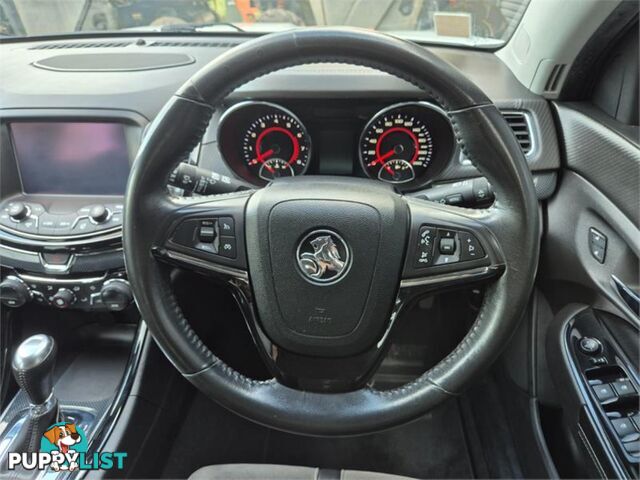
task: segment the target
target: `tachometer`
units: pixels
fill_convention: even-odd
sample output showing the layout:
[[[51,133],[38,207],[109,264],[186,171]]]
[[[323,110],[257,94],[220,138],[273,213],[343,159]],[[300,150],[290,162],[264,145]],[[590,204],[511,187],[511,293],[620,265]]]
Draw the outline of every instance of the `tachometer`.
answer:
[[[281,177],[302,175],[306,171],[310,157],[311,143],[308,133],[300,121],[290,112],[280,107],[273,107],[271,112],[265,113],[254,120],[243,135],[242,148],[243,159],[249,170],[262,180],[269,181]]]
[[[412,102],[392,106],[383,110],[374,116],[366,126],[361,135],[359,150],[362,167],[368,176],[390,183],[398,184],[419,183],[423,180],[428,169],[433,162],[438,148],[436,141],[442,141],[447,148],[442,149],[451,152],[451,129],[446,136],[435,137],[434,132],[442,136],[449,124],[445,114],[438,108],[426,102]]]

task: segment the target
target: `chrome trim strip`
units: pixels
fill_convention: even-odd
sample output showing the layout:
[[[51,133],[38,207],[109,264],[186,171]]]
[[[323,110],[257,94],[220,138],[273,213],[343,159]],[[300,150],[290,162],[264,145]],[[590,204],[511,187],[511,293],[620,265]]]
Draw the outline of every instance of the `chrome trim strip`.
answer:
[[[170,259],[179,262],[187,264],[217,273],[226,275],[248,281],[248,274],[246,271],[223,265],[218,264],[186,255],[172,250],[166,250],[166,256]]]
[[[54,237],[29,234],[8,228],[4,226],[0,225],[0,233],[7,233],[24,239],[33,240],[29,245],[44,246],[50,247],[53,246],[58,246],[62,247],[80,245],[84,245],[92,243],[97,243],[112,240],[121,239],[122,235],[122,227],[118,226],[108,230],[105,230],[97,235],[91,233],[80,236],[64,236]],[[9,238],[5,237],[6,240],[11,241],[15,243],[19,243],[19,239]],[[3,237],[0,234],[0,239]]]
[[[422,286],[444,284],[455,284],[476,281],[492,277],[498,274],[502,267],[500,266],[492,266],[488,267],[481,267],[469,270],[415,278],[403,279],[400,284],[400,288],[408,288]]]
[[[89,284],[101,281],[107,277],[107,272],[105,274],[99,277],[90,277],[67,279],[61,279],[48,277],[44,277],[26,274],[19,274],[21,279],[26,282],[38,282],[56,284]]]

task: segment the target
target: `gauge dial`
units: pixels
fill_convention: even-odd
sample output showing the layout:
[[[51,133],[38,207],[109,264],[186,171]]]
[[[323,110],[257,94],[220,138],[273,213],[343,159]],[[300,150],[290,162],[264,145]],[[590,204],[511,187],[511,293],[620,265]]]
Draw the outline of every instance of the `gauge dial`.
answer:
[[[281,108],[273,108],[270,112],[262,114],[251,123],[243,136],[242,149],[243,160],[250,171],[256,176],[265,181],[270,181],[280,177],[302,175],[306,170],[309,162],[311,147],[311,142],[309,136],[301,122],[291,113]]]
[[[424,173],[432,159],[434,147],[433,140],[429,129],[423,120],[413,111],[399,107],[382,112],[374,117],[367,126],[362,135],[360,145],[360,155],[363,167],[369,176],[391,183],[404,183],[411,182]]]

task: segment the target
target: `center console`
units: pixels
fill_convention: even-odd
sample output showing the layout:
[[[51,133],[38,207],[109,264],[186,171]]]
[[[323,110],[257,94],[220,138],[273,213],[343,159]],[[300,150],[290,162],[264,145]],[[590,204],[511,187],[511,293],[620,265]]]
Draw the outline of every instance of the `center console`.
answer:
[[[147,120],[129,111],[44,110],[26,111],[2,111],[0,122],[1,151],[0,166],[2,173],[0,181],[0,261],[1,268],[0,299],[5,307],[19,308],[31,302],[51,308],[93,311],[119,311],[128,307],[133,298],[125,273],[121,239],[124,208],[124,194],[130,169]]]
[[[29,451],[27,447],[42,436],[42,426],[61,419],[82,428],[91,450],[103,442],[123,406],[146,331],[133,304],[133,296],[126,275],[122,245],[122,227],[126,184],[147,120],[134,112],[115,110],[46,110],[0,110],[0,294],[3,334],[0,338],[0,385],[4,386],[0,394],[0,451]],[[32,347],[21,354],[21,344],[58,345],[59,368],[53,369],[53,360],[44,375],[42,368],[16,370],[22,360],[34,363]],[[35,386],[48,385],[45,394],[34,398]],[[25,372],[35,371],[34,380],[25,382]],[[11,381],[10,364],[19,389]]]

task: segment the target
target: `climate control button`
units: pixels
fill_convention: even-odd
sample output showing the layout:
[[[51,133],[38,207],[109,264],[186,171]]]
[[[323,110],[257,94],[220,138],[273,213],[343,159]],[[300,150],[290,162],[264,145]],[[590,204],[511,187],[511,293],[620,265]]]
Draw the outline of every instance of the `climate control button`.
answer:
[[[51,299],[52,304],[56,307],[60,309],[64,309],[68,308],[73,305],[76,301],[75,295],[72,291],[68,289],[63,288],[58,290],[58,291]]]
[[[31,299],[31,292],[27,285],[21,280],[15,277],[10,276],[0,283],[0,300],[4,306],[16,308],[20,307],[26,303]]]
[[[120,311],[125,309],[133,300],[133,296],[131,288],[128,282],[122,279],[113,279],[105,282],[102,287],[100,294],[102,300],[102,304],[112,311]]]

